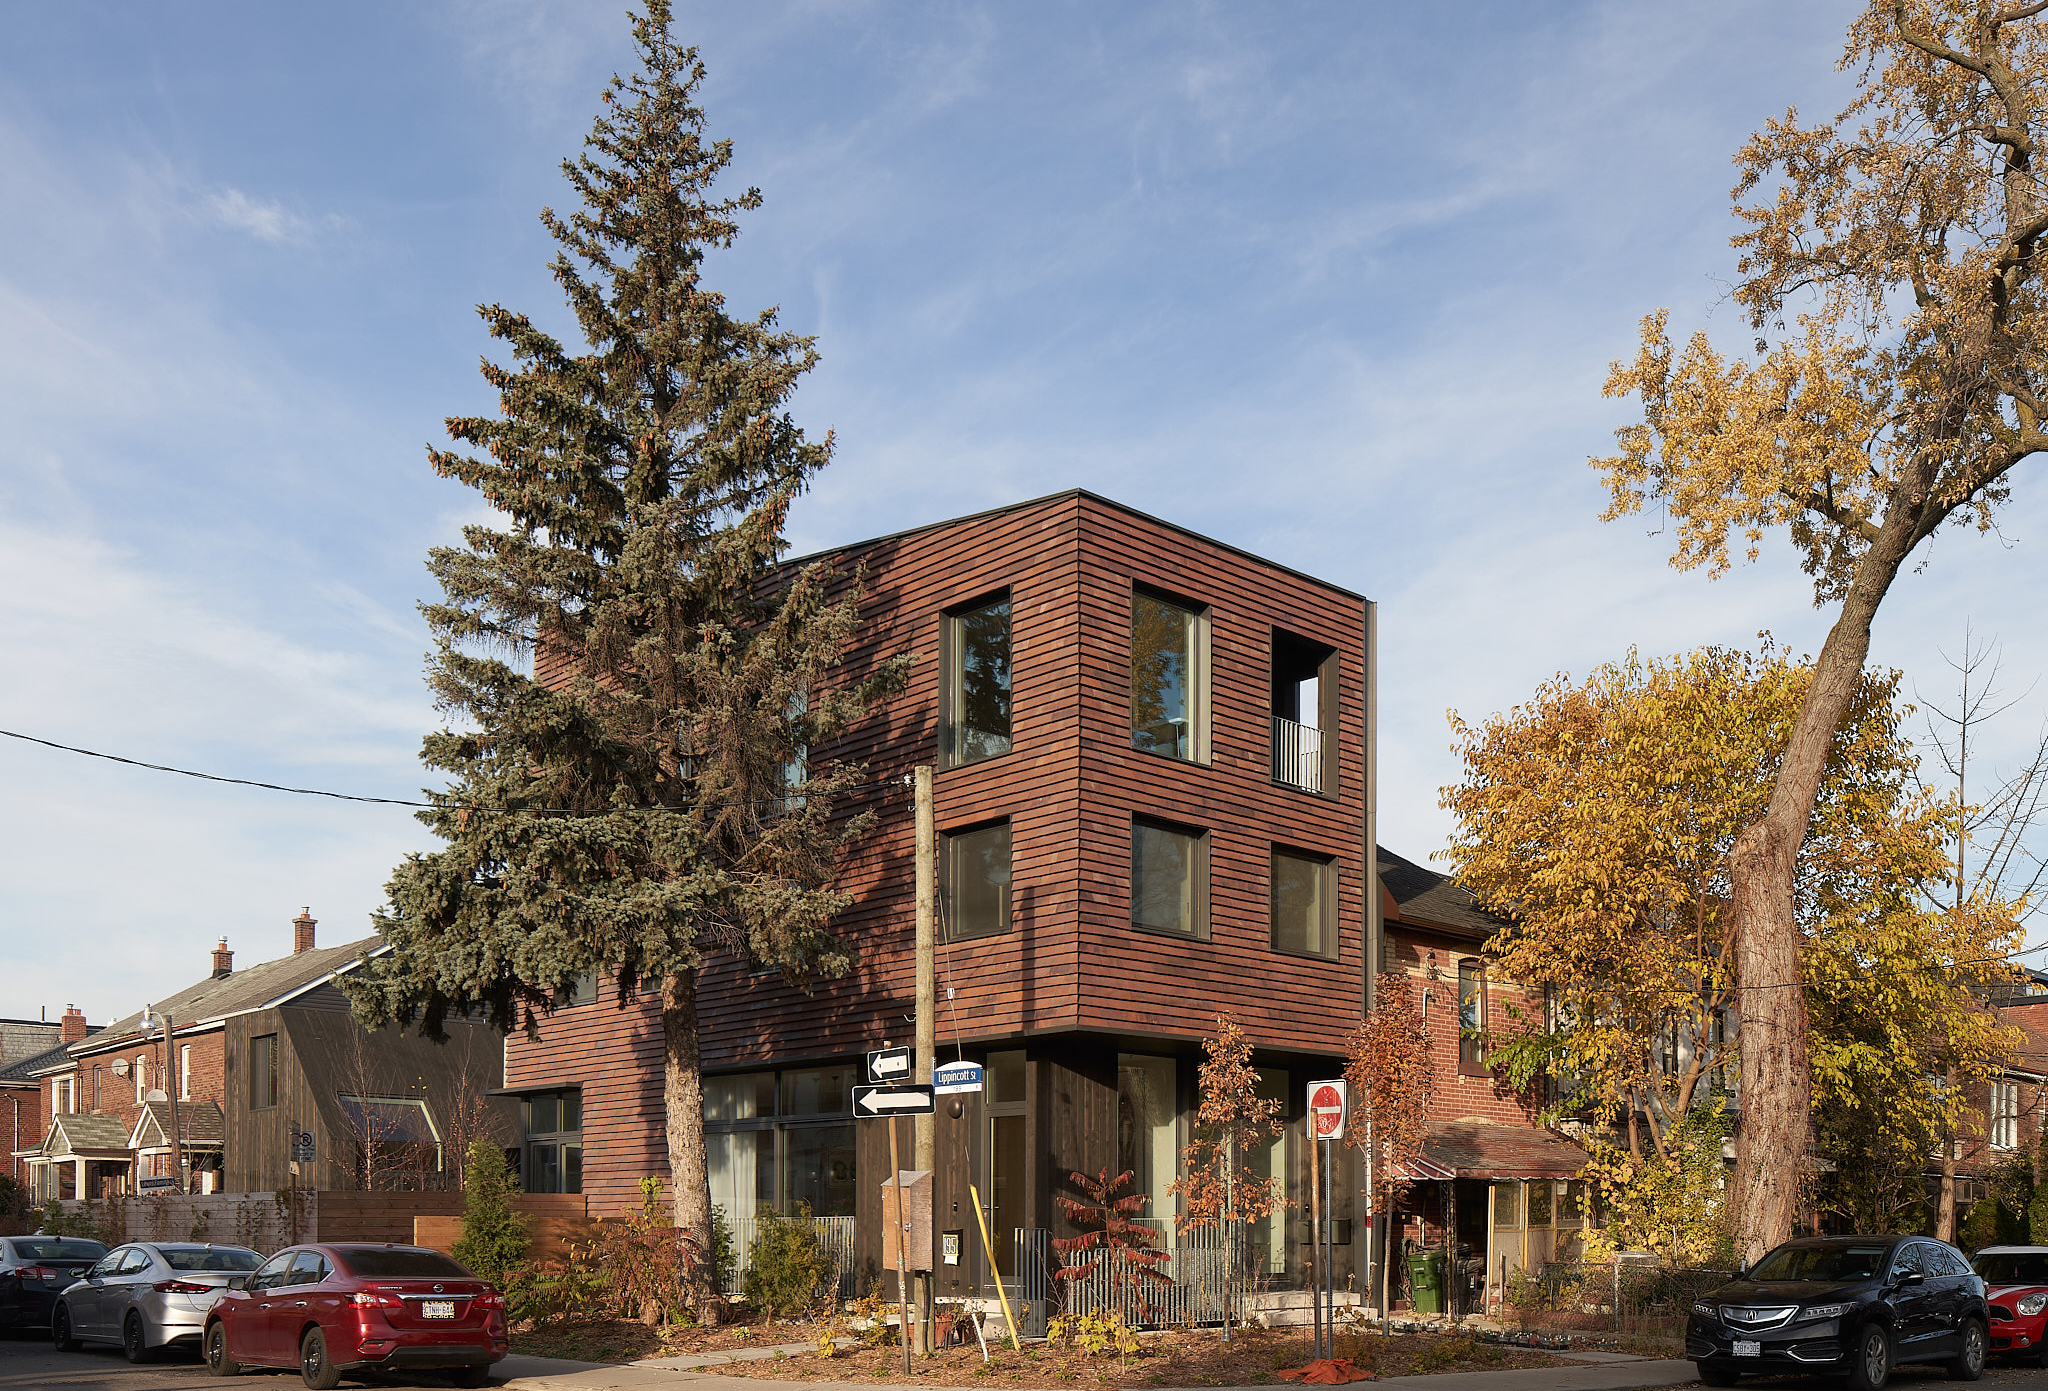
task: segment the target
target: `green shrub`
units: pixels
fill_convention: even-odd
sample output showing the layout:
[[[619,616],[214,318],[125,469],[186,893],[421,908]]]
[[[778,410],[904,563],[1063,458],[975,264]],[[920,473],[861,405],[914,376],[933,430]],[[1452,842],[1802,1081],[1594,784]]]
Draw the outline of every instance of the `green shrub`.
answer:
[[[1987,1196],[1971,1204],[1960,1227],[1958,1243],[1965,1251],[1973,1253],[1986,1246],[1997,1244],[1999,1240],[2000,1206],[1995,1197]]]
[[[787,1217],[769,1210],[760,1211],[760,1231],[749,1251],[749,1264],[744,1283],[745,1300],[773,1316],[801,1313],[815,1303],[834,1275],[834,1265],[819,1239],[806,1204],[798,1217]]]
[[[515,1191],[513,1178],[501,1147],[486,1138],[470,1145],[465,1173],[462,1233],[453,1249],[454,1258],[482,1278],[502,1284],[508,1271],[524,1263],[529,1245],[526,1218],[510,1209],[510,1196]]]
[[[713,1237],[712,1241],[713,1275],[712,1288],[722,1294],[728,1286],[737,1257],[734,1233],[727,1220],[722,1207],[715,1205],[712,1210]]]

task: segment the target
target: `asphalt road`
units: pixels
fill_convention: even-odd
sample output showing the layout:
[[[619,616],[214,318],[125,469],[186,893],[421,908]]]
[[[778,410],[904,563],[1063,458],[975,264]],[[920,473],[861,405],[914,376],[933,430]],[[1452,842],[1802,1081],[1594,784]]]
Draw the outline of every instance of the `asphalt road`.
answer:
[[[31,1339],[23,1335],[0,1333],[0,1391],[181,1391],[303,1391],[303,1383],[296,1371],[251,1371],[227,1382],[209,1377],[196,1352],[169,1352],[158,1362],[131,1366],[117,1348],[91,1347],[68,1353],[57,1352],[46,1338]],[[416,1380],[381,1379],[374,1382],[345,1379],[343,1386],[449,1388],[453,1383],[424,1373]]]

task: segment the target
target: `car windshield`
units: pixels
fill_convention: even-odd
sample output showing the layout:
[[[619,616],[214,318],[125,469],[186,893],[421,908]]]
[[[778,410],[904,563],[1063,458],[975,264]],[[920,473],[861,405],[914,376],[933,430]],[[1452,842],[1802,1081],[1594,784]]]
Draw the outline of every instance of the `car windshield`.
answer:
[[[11,1242],[20,1260],[28,1261],[93,1261],[105,1255],[108,1249],[100,1242],[78,1239],[29,1239],[15,1239]]]
[[[261,1260],[255,1252],[238,1248],[193,1249],[167,1248],[161,1250],[162,1257],[173,1270],[188,1272],[244,1272],[254,1270]]]
[[[1972,1264],[1975,1271],[1988,1282],[1994,1284],[2048,1284],[2048,1251],[1981,1253]]]
[[[342,1260],[354,1275],[367,1278],[473,1278],[470,1273],[452,1259],[436,1251],[421,1249],[390,1248],[386,1249],[353,1249],[340,1252]]]
[[[1747,1273],[1746,1278],[1759,1281],[1852,1281],[1877,1279],[1890,1249],[1887,1245],[1859,1245],[1845,1246],[1784,1246],[1770,1253]]]

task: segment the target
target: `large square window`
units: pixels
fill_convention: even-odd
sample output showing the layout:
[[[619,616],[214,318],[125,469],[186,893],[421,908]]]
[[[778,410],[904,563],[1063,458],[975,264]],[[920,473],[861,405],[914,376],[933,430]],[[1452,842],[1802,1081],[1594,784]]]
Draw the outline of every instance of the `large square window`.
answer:
[[[1208,938],[1208,861],[1206,833],[1140,818],[1133,821],[1131,839],[1131,921],[1133,928],[1199,939]]]
[[[1177,759],[1200,761],[1206,759],[1205,622],[1199,609],[1143,590],[1133,590],[1131,608],[1131,739],[1133,748]]]
[[[859,1079],[856,1068],[849,1066],[787,1072],[783,1074],[783,1116],[796,1116],[843,1114],[851,1111],[851,1088]]]
[[[702,1084],[705,1121],[713,1122],[772,1117],[775,1113],[775,1073],[759,1073],[705,1077]]]
[[[783,1187],[785,1211],[793,1215],[807,1207],[813,1217],[850,1216],[855,1212],[855,1125],[794,1126],[783,1130]]]
[[[753,1220],[760,1209],[776,1206],[775,1172],[776,1132],[770,1128],[721,1133],[715,1132],[706,1135],[708,1179],[712,1202],[736,1228]],[[751,1239],[752,1229],[742,1229]]]
[[[1009,753],[1011,746],[1011,601],[1007,593],[947,614],[945,638],[947,693],[945,752],[949,765],[958,766]]]
[[[1272,852],[1270,898],[1271,945],[1275,951],[1334,959],[1339,956],[1335,906],[1335,865],[1329,858],[1277,848]]]
[[[947,940],[957,941],[1006,933],[1010,927],[1011,830],[1008,821],[943,836],[941,867],[944,878]]]

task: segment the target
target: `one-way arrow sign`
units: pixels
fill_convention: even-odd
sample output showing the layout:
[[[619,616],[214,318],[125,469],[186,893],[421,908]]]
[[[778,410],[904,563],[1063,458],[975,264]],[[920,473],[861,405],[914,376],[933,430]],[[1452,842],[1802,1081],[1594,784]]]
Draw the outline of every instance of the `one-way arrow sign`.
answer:
[[[856,1116],[868,1118],[931,1114],[935,1111],[934,1093],[931,1085],[910,1084],[906,1085],[858,1085],[853,1088],[853,1108]]]
[[[867,1080],[871,1083],[898,1083],[910,1081],[914,1071],[912,1050],[908,1047],[894,1047],[870,1051],[867,1055]]]

